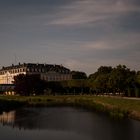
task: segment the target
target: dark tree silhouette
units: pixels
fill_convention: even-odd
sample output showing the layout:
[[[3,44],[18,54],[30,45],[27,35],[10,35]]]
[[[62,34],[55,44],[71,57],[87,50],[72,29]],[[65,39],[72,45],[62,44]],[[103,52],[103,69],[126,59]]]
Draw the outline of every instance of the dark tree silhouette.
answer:
[[[41,80],[39,75],[27,75],[21,74],[19,75],[14,77],[14,80],[15,90],[17,94],[28,96],[29,95],[36,95],[43,94],[43,92],[46,87],[46,82],[42,80]]]
[[[71,72],[72,76],[72,79],[86,79],[87,77],[86,73],[84,72],[77,71],[73,71]]]

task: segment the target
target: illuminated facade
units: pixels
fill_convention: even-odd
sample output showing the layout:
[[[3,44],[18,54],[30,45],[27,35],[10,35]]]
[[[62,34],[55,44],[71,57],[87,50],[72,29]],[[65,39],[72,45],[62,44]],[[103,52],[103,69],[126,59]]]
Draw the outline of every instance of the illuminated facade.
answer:
[[[35,74],[39,74],[41,79],[47,81],[58,81],[71,80],[72,78],[72,76],[70,70],[61,65],[42,64],[27,63],[21,64],[19,62],[19,65],[14,65],[6,67],[2,67],[2,69],[0,69],[0,84],[13,84],[14,78],[16,76],[20,74],[30,75]]]

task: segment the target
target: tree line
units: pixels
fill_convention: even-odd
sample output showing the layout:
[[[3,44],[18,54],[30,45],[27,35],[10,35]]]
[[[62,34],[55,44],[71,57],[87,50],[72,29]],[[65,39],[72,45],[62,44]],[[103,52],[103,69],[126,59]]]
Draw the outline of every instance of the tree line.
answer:
[[[14,80],[16,94],[17,93],[21,95],[31,95],[50,94],[54,95],[59,94],[63,95],[66,94],[78,95],[85,94],[89,94],[100,95],[98,94],[105,95],[117,95],[135,97],[139,97],[140,95],[140,71],[137,71],[131,70],[124,65],[119,65],[115,67],[107,66],[103,66],[99,67],[97,71],[95,73],[91,74],[88,77],[85,72],[73,71],[71,72],[72,76],[72,80],[68,81],[58,81],[60,82],[53,81],[49,82],[41,80],[39,75],[20,75],[16,76]]]

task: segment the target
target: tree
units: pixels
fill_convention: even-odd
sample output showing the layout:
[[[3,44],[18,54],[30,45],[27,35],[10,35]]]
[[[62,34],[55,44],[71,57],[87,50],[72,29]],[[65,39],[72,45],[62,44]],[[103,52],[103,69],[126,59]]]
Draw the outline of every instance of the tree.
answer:
[[[136,77],[136,73],[135,71],[131,71],[124,65],[119,65],[114,68],[105,66],[100,66],[102,67],[98,68],[98,71],[94,73],[89,76],[89,82],[90,88],[96,92],[97,93],[109,93],[118,94],[116,93],[122,94],[126,96],[138,96],[139,92],[138,85],[139,85],[140,77],[138,73],[137,74],[137,79]]]
[[[113,94],[117,93],[121,94],[119,93],[126,94],[128,96],[127,92],[130,88],[134,88],[133,86],[135,82],[135,78],[136,72],[134,71],[130,71],[130,69],[129,69],[124,65],[118,65],[118,66],[114,68],[110,75],[109,81],[109,85],[112,90],[115,93]]]
[[[14,77],[14,80],[15,90],[17,94],[28,96],[29,95],[36,95],[43,94],[43,92],[46,87],[46,82],[42,80],[41,80],[39,75],[27,75],[21,74],[19,75]]]
[[[108,82],[110,74],[112,71],[113,70],[111,66],[102,66],[98,68],[97,72],[93,73],[94,74],[89,75],[89,85],[92,92],[95,91],[93,92],[100,93],[105,93],[109,92],[109,89]]]
[[[87,77],[86,73],[84,72],[77,71],[73,71],[71,72],[72,76],[72,79],[86,79]]]
[[[111,73],[113,69],[112,68],[111,66],[102,66],[100,67],[99,67],[97,72],[99,73],[97,74],[106,74]]]

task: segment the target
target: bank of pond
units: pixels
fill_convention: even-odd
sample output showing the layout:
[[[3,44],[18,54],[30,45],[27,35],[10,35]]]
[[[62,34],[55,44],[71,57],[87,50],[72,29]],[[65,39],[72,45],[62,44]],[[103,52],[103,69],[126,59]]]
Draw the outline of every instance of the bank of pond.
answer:
[[[103,113],[108,115],[112,118],[117,119],[131,118],[133,119],[140,120],[140,100],[138,99],[132,100],[134,99],[125,99],[121,97],[110,97],[92,96],[83,95],[81,96],[0,96],[0,110],[1,114],[3,111],[8,111],[22,107],[51,107],[56,106],[54,107],[63,106],[78,107],[87,109],[89,110],[98,112]]]

